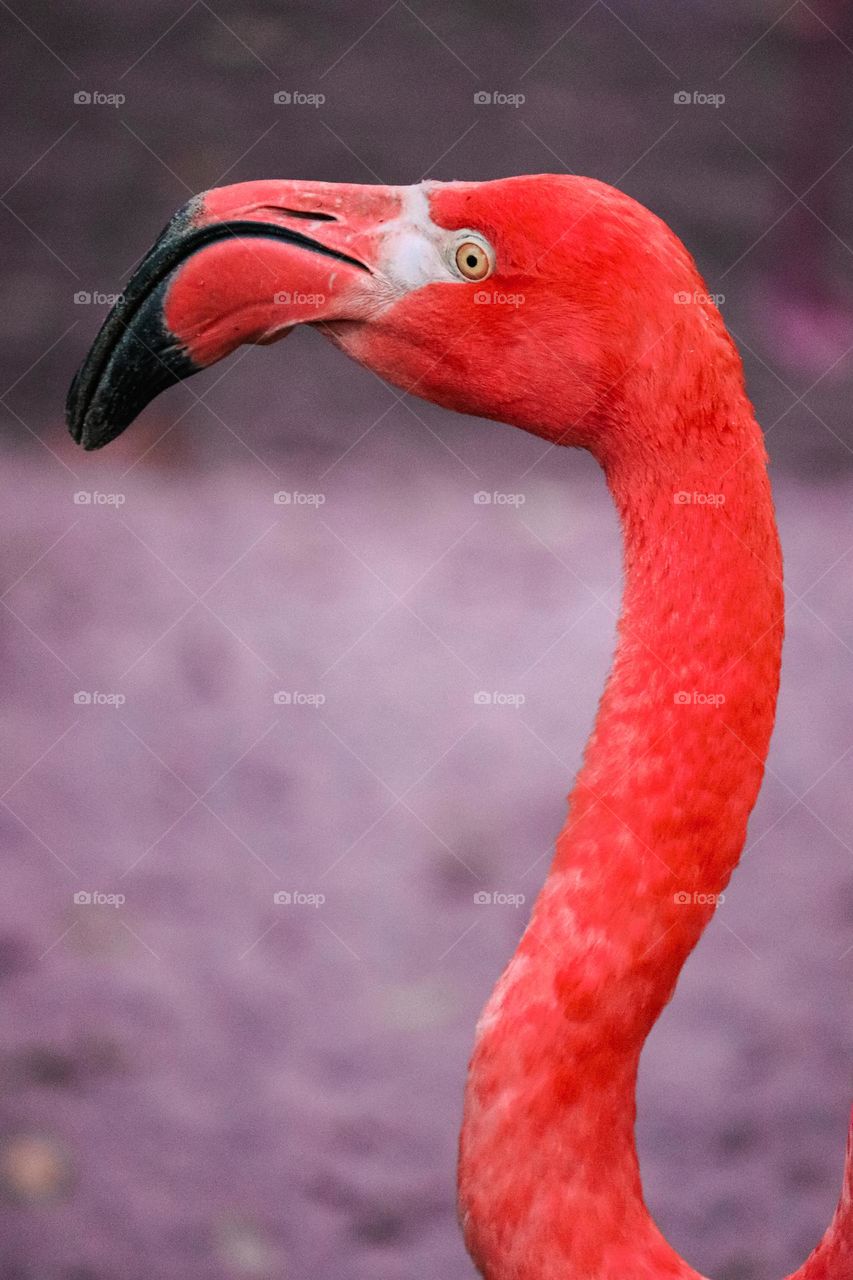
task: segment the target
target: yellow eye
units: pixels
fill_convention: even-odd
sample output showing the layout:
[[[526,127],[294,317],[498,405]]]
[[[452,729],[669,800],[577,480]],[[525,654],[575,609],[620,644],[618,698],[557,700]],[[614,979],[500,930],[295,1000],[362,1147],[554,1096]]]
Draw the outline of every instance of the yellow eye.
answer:
[[[455,262],[458,270],[467,280],[479,281],[489,274],[491,267],[490,259],[484,248],[477,242],[470,240],[460,244],[455,253]]]

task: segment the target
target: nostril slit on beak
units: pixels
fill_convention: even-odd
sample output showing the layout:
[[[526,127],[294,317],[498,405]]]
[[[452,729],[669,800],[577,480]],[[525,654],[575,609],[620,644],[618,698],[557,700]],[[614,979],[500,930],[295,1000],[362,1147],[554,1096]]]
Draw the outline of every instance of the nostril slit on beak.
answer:
[[[296,210],[279,206],[268,205],[264,207],[272,212],[276,212],[294,218],[315,221],[337,221],[336,216],[325,212],[315,211]]]

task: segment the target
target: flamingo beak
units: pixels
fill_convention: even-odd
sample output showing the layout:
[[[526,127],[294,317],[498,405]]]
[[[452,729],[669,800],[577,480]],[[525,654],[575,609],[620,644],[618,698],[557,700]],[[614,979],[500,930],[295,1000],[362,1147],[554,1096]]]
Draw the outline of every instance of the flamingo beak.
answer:
[[[120,434],[159,392],[224,358],[244,343],[265,344],[278,340],[299,323],[317,324],[364,320],[388,299],[375,270],[385,226],[400,214],[400,189],[372,186],[260,180],[214,189],[194,198],[178,212],[140,264],[106,320],[72,384],[67,401],[67,420],[72,437],[87,450],[99,449]]]

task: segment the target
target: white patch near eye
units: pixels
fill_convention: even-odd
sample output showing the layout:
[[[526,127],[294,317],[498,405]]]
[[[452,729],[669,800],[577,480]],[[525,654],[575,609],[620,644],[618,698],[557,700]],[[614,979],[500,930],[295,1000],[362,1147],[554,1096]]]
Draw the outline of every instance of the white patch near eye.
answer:
[[[399,188],[402,200],[402,209],[397,218],[385,225],[379,267],[385,277],[400,293],[415,289],[432,282],[455,282],[466,283],[452,264],[455,247],[468,232],[441,228],[431,219],[426,182],[414,186]]]

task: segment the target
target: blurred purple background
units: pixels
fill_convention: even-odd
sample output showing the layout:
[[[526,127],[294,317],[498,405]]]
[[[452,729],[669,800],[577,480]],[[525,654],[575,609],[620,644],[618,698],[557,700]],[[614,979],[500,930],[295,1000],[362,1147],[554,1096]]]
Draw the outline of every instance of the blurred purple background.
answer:
[[[108,308],[94,297],[119,291],[132,264],[191,192],[260,176],[399,182],[570,169],[614,182],[661,214],[690,245],[740,345],[771,455],[789,582],[788,636],[778,729],[743,864],[649,1045],[642,1065],[639,1134],[648,1201],[666,1234],[695,1267],[722,1280],[774,1280],[800,1263],[825,1228],[837,1197],[851,1088],[853,559],[851,227],[853,18],[848,4],[593,3],[443,6],[432,0],[317,5],[236,0],[0,6],[7,119],[3,150],[2,407],[5,544],[2,625],[6,748],[1,765],[4,889],[0,903],[0,1280],[397,1280],[472,1280],[454,1217],[454,1156],[465,1068],[477,1013],[515,944],[542,879],[607,667],[620,591],[618,530],[602,480],[590,460],[502,427],[402,399],[306,331],[271,350],[250,350],[155,402],[130,433],[100,455],[82,455],[64,435],[65,388]],[[326,96],[321,106],[274,104],[279,90]],[[523,907],[475,904],[477,891],[525,896]],[[521,106],[475,102],[482,92],[525,95]],[[78,94],[124,95],[120,105],[74,101]],[[74,902],[78,893],[124,896],[120,903]],[[475,504],[481,490],[512,501]]]

